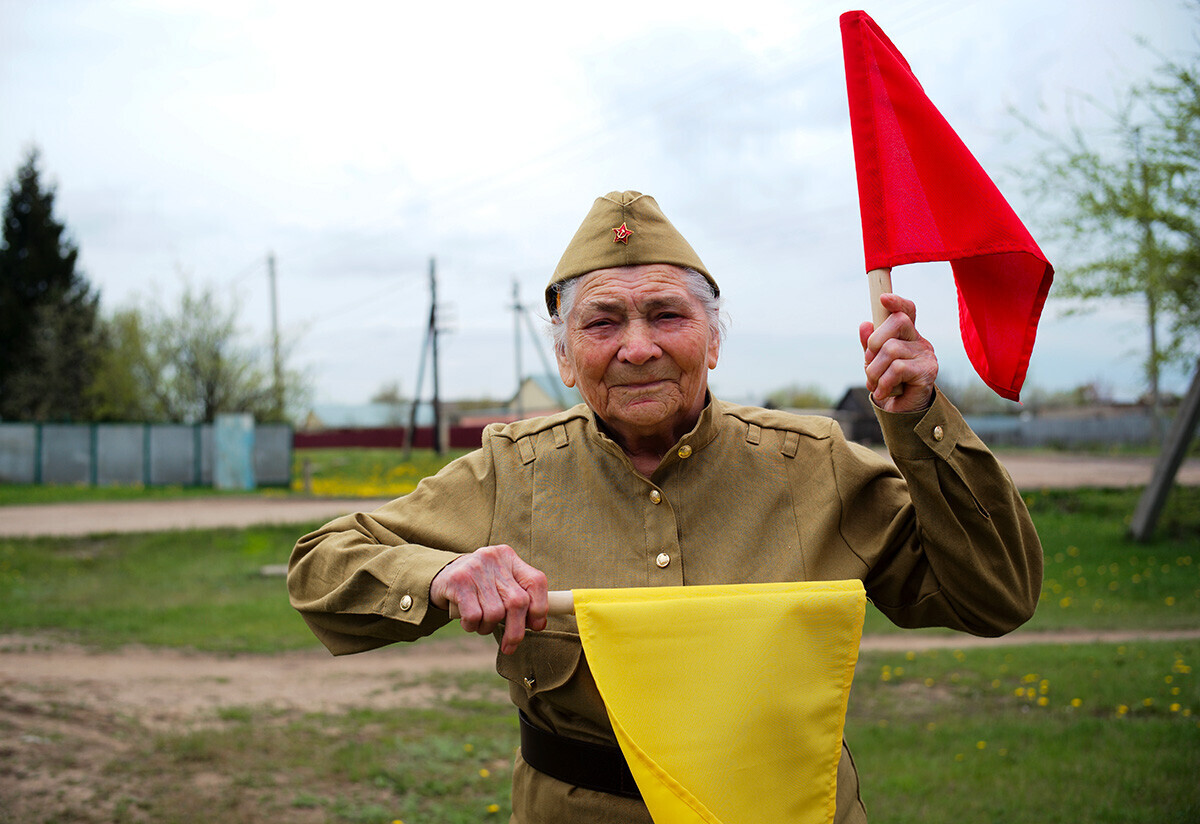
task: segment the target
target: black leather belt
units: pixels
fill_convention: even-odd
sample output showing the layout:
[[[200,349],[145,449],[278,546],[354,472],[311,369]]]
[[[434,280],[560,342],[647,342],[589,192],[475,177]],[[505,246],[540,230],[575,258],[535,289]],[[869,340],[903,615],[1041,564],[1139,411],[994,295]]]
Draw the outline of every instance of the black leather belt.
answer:
[[[641,799],[640,793],[622,753],[619,748],[572,739],[543,730],[533,725],[523,712],[519,712],[522,758],[529,766],[551,777],[572,785],[629,798]]]

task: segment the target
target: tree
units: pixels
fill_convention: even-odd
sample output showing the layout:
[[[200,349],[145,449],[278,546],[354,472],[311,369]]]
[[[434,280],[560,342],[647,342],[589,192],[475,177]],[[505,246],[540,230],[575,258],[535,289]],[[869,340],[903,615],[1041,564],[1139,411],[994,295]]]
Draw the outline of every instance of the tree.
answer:
[[[105,350],[92,391],[97,407],[109,419],[210,422],[221,412],[249,412],[259,421],[284,421],[288,409],[300,403],[305,391],[304,378],[293,370],[281,370],[283,406],[275,389],[272,355],[267,346],[246,345],[239,327],[239,310],[235,302],[225,306],[209,287],[198,290],[187,284],[174,311],[155,306],[117,311],[104,325]]]
[[[1106,119],[1106,128],[1098,131],[1075,126],[1065,139],[1034,127],[1049,145],[1034,168],[1043,171],[1034,177],[1034,188],[1061,213],[1058,221],[1077,261],[1059,270],[1056,296],[1091,300],[1099,298],[1136,299],[1144,305],[1148,343],[1144,364],[1149,393],[1157,417],[1161,417],[1159,380],[1162,367],[1169,363],[1189,364],[1200,347],[1200,212],[1200,55],[1183,62],[1164,61],[1154,80],[1132,87],[1112,111],[1088,101]]]
[[[369,399],[371,403],[384,405],[389,407],[386,420],[388,426],[398,426],[406,423],[405,411],[410,407],[400,390],[400,385],[398,381],[382,383],[373,396]]]
[[[85,391],[93,379],[96,357],[98,296],[76,268],[78,248],[67,236],[65,226],[54,217],[55,187],[43,186],[38,167],[38,151],[32,148],[9,188],[3,215],[3,240],[0,244],[0,418],[18,420],[86,419],[90,418],[89,394]]]
[[[768,394],[765,404],[768,408],[785,409],[825,409],[832,406],[832,401],[818,385],[802,385],[794,383],[775,390]]]

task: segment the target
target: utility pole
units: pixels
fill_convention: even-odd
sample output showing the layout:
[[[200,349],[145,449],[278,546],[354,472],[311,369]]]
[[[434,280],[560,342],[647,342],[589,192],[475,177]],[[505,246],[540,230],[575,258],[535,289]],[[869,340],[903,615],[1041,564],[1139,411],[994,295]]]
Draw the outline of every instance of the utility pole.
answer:
[[[540,360],[545,374],[551,376],[556,373],[539,342],[539,336],[531,318],[529,308],[520,302],[517,281],[514,277],[513,290],[514,330],[517,385],[517,392],[514,400],[517,419],[524,418],[521,390],[524,377],[522,365],[522,348],[521,337],[522,317],[534,351]],[[566,408],[567,402],[561,384],[552,380],[555,396],[561,407]]]
[[[516,377],[516,394],[514,398],[516,420],[524,417],[521,394],[522,384],[524,379],[521,357],[521,316],[523,309],[519,299],[519,286],[517,280],[514,276],[513,286],[514,334]]]
[[[276,280],[276,263],[274,255],[272,251],[268,255],[268,270],[270,290],[273,358],[273,363],[275,412],[281,421],[284,415],[284,396],[282,374],[282,368],[278,322],[278,304]]]
[[[437,313],[437,289],[435,259],[431,256],[429,272],[430,276],[431,301],[429,333],[431,340],[433,383],[433,427],[434,449],[438,455],[444,454],[445,446],[442,441],[441,410],[439,387],[438,328]]]
[[[435,259],[431,256],[430,267],[431,304],[426,336],[422,347],[418,368],[418,376],[410,413],[409,425],[405,433],[405,461],[410,457],[416,426],[427,356],[432,352],[433,392],[433,443],[435,451],[440,455],[444,453],[445,448],[441,435],[441,409],[439,387],[437,340],[438,334],[436,272]]]

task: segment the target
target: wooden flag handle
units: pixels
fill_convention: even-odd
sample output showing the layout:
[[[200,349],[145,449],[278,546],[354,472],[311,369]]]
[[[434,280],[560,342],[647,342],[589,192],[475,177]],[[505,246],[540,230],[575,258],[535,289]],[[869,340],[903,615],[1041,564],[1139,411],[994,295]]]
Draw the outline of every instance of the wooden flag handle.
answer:
[[[892,292],[891,275],[891,268],[880,268],[871,270],[867,274],[870,294],[873,322],[876,328],[886,321],[890,313],[882,306],[880,298],[882,294]],[[892,390],[891,397],[902,395],[903,385],[896,387]]]
[[[548,615],[563,615],[574,614],[575,610],[573,597],[573,593],[569,590],[549,591],[548,596]],[[449,602],[449,615],[452,620],[460,619],[457,603]]]
[[[877,328],[889,317],[889,313],[883,307],[880,300],[881,295],[892,291],[891,268],[882,268],[869,271],[867,275],[869,284],[873,323]]]

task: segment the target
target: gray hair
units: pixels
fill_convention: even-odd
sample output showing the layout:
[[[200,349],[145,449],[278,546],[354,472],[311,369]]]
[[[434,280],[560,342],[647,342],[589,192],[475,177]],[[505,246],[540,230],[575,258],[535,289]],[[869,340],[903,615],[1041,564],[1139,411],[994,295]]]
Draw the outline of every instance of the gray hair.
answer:
[[[727,326],[722,310],[722,299],[714,293],[712,286],[704,275],[692,268],[682,268],[685,275],[685,285],[689,293],[701,303],[707,316],[710,334],[720,344],[725,338]],[[552,291],[558,295],[558,312],[550,318],[550,330],[556,354],[560,356],[566,356],[566,320],[572,311],[580,283],[584,276],[580,276],[552,285]]]

